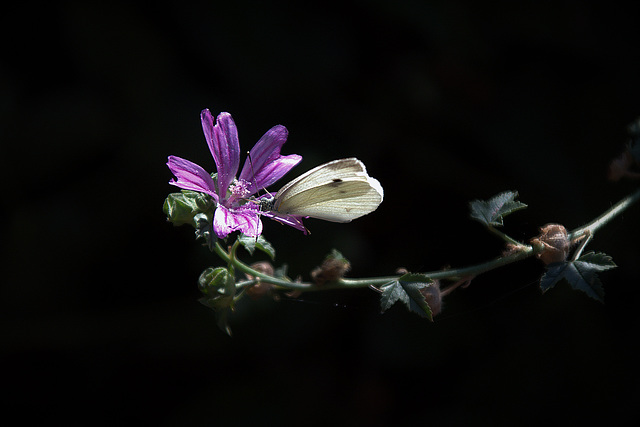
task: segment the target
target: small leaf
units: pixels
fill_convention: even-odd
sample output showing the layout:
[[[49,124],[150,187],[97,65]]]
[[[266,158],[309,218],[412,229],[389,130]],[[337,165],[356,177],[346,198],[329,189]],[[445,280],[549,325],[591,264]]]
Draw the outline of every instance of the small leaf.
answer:
[[[384,312],[398,301],[403,302],[410,311],[428,319],[432,321],[432,312],[423,294],[419,291],[433,282],[426,275],[408,273],[395,280],[391,281],[381,287],[382,292],[381,297],[381,311]]]
[[[526,208],[526,204],[515,200],[519,193],[516,192],[507,191],[497,195],[487,201],[480,200],[476,200],[470,203],[471,217],[487,226],[503,226],[503,217],[518,210]]]
[[[563,277],[562,274],[568,263],[566,262],[555,262],[547,265],[547,269],[541,278],[540,287],[543,293],[554,287]]]
[[[206,212],[211,210],[213,206],[213,199],[207,194],[186,190],[182,190],[181,192],[169,194],[164,203],[163,210],[166,215],[168,220],[175,226],[189,224],[196,227],[196,223],[194,219],[195,215]]]
[[[270,242],[265,239],[261,234],[258,238],[256,245],[256,248],[268,255],[271,259],[272,260],[274,260],[276,255],[275,249],[271,244]]]
[[[239,243],[253,256],[255,249],[257,249],[265,253],[273,260],[275,259],[275,248],[261,235],[257,237],[252,237],[241,234],[238,238]]]
[[[381,297],[381,312],[385,312],[399,300],[403,301],[408,300],[408,296],[400,284],[396,279],[386,284],[381,287],[382,292]]]
[[[612,261],[612,257],[603,253],[599,253],[589,252],[589,253],[582,255],[579,259],[573,262],[582,264],[596,271],[605,271],[617,267],[617,265]]]
[[[542,277],[539,285],[544,293],[550,289],[562,279],[566,280],[573,289],[583,291],[590,297],[598,301],[603,302],[604,296],[604,291],[602,283],[596,273],[616,267],[610,256],[602,253],[595,253],[591,252],[584,255],[575,261],[571,261],[549,264],[545,273]]]

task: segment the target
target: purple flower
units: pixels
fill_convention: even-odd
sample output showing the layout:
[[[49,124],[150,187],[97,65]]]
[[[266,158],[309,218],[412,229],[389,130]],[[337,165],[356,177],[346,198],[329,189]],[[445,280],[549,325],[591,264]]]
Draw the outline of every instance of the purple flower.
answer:
[[[282,125],[275,126],[265,133],[250,151],[250,159],[246,160],[238,178],[236,178],[240,160],[240,149],[236,126],[230,114],[225,112],[219,113],[215,126],[213,117],[208,109],[201,111],[201,121],[206,140],[216,165],[217,175],[215,180],[199,165],[179,157],[169,155],[167,165],[176,178],[168,183],[184,189],[210,194],[216,205],[213,221],[213,229],[220,239],[235,231],[239,231],[248,236],[256,237],[262,233],[261,213],[306,232],[300,217],[274,213],[260,212],[260,204],[247,198],[277,181],[302,160],[301,156],[295,154],[284,156],[279,153],[286,140],[289,131]]]

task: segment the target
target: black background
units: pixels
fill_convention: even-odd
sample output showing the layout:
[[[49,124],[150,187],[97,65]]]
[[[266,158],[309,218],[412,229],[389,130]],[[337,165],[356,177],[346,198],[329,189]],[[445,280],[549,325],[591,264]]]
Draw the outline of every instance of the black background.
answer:
[[[564,223],[570,230],[588,222],[635,188],[632,182],[607,183],[606,164],[626,143],[626,126],[640,114],[640,32],[638,6],[579,2],[347,1],[335,3],[237,1],[138,5],[119,1],[27,3],[6,8],[0,16],[3,49],[0,67],[0,158],[3,166],[1,324],[4,401],[21,421],[167,425],[275,425],[280,424],[355,425],[522,425],[538,423],[605,421],[619,425],[636,417],[639,394],[635,344],[639,324],[635,314],[639,266],[637,206],[599,232],[588,249],[609,253],[620,268],[602,275],[607,295],[604,306],[562,285],[542,296],[536,285],[543,267],[533,259],[479,276],[470,287],[448,296],[443,314],[433,324],[397,306],[381,316],[377,295],[367,290],[304,294],[299,301],[246,301],[232,318],[233,339],[217,329],[214,313],[198,303],[197,277],[204,268],[221,263],[194,239],[190,227],[174,228],[165,221],[161,203],[172,188],[165,157],[175,154],[215,170],[198,121],[201,108],[231,112],[238,126],[242,150],[248,150],[271,125],[284,124],[290,132],[283,154],[299,153],[305,159],[284,181],[326,161],[356,155],[385,188],[385,201],[375,213],[346,225],[307,220],[311,235],[265,220],[265,235],[278,249],[276,264],[287,263],[292,276],[308,274],[334,246],[353,262],[350,277],[387,276],[401,266],[418,273],[482,262],[500,254],[501,243],[468,218],[468,201],[515,189],[530,208],[507,218],[505,231],[525,242],[548,222]]]

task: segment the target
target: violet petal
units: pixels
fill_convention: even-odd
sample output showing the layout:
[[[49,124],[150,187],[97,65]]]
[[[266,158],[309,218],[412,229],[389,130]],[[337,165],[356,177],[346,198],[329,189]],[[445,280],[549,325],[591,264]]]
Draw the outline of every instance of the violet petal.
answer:
[[[296,154],[285,156],[281,156],[277,159],[266,164],[260,169],[250,181],[252,184],[249,188],[251,195],[262,189],[264,189],[280,179],[302,160],[302,157]]]
[[[218,197],[215,191],[215,185],[211,176],[200,166],[188,160],[175,156],[169,156],[167,164],[172,173],[176,176],[177,180],[172,180],[168,183],[184,189],[206,193],[212,196],[217,203]]]
[[[286,142],[288,134],[287,128],[281,125],[276,125],[266,132],[254,146],[251,150],[242,170],[239,178],[248,181],[252,181],[254,175],[258,175],[259,171],[267,164],[281,156],[280,155],[281,146]]]
[[[253,237],[260,235],[262,232],[262,223],[256,210],[248,208],[234,210],[230,210],[222,205],[218,205],[214,214],[213,224],[213,228],[218,238],[223,238],[235,231],[239,231],[248,236]]]
[[[219,195],[221,199],[225,198],[228,187],[234,179],[239,166],[240,150],[236,126],[230,114],[225,112],[220,113],[217,118],[217,121],[214,126],[213,117],[208,109],[204,109],[201,113],[201,121],[206,140],[216,165],[218,176]]]

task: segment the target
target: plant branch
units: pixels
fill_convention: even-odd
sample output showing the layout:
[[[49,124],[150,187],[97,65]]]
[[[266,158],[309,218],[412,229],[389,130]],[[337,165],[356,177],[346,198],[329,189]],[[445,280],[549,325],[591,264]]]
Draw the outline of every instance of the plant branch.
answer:
[[[521,246],[522,244],[504,233],[491,225],[486,226],[491,232],[495,234],[503,240],[508,243],[517,246]]]
[[[259,280],[286,289],[293,289],[307,292],[336,289],[362,288],[372,286],[376,288],[398,279],[401,275],[385,277],[354,279],[343,278],[331,283],[317,285],[313,283],[297,282],[275,278],[252,268],[235,257],[235,247],[231,248],[230,254],[225,250],[217,241],[212,250],[225,261],[239,271],[254,277]],[[543,249],[542,247],[526,245],[516,241],[493,227],[488,228],[508,243],[516,245],[517,249],[508,254],[486,262],[466,267],[454,269],[446,269],[422,273],[434,281],[443,279],[457,281],[467,278],[472,278],[488,271],[522,260],[540,253]],[[593,236],[595,232],[640,199],[640,188],[633,193],[623,199],[590,223],[574,230],[569,235],[569,239],[573,241],[582,238],[586,238],[581,246],[580,251]],[[244,288],[250,285],[251,281],[238,283],[238,287]]]
[[[588,235],[592,237],[598,229],[607,224],[612,219],[621,213],[634,203],[640,200],[640,188],[633,193],[629,195],[617,203],[597,218],[588,224],[570,232],[568,237],[572,241],[584,235]]]
[[[226,262],[232,264],[237,270],[254,277],[258,278],[262,281],[289,289],[294,289],[307,290],[315,285],[308,283],[301,283],[288,281],[276,278],[256,270],[245,264],[239,260],[234,256],[230,256],[222,247],[219,242],[216,242],[212,250]],[[242,284],[244,288],[247,284]]]

